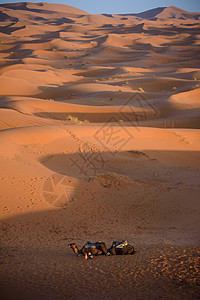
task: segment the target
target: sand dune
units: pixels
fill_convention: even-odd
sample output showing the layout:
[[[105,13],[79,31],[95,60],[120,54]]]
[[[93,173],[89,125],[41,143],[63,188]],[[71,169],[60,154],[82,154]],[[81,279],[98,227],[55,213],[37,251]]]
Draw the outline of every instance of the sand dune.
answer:
[[[157,7],[159,8],[149,10],[141,13],[135,14],[126,14],[126,16],[132,15],[144,19],[154,20],[161,19],[182,19],[180,20],[192,19],[199,20],[200,14],[198,13],[192,13],[179,8],[175,6],[171,6],[169,7]]]
[[[0,265],[0,295],[5,299],[28,299],[123,299],[133,299],[133,293],[137,299],[199,299],[198,265],[199,249],[199,224],[200,112],[200,54],[199,13],[188,12],[173,6],[156,8],[142,13],[92,15],[79,9],[67,5],[21,2],[0,5],[0,192]],[[115,257],[99,257],[85,262],[83,257],[76,257],[66,245],[71,242],[77,242],[79,247],[87,241],[104,240],[108,246],[112,241],[127,239],[138,251],[135,256]]]

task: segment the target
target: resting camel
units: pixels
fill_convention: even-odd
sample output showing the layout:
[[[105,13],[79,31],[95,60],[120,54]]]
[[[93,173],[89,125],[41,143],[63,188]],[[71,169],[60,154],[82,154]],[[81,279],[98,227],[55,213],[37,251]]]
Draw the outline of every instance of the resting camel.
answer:
[[[87,256],[96,255],[94,256],[103,255],[110,255],[107,250],[106,245],[104,242],[98,242],[94,243],[88,242],[79,250],[76,244],[77,243],[74,243],[68,244],[68,248],[69,246],[74,252],[77,256],[82,255],[84,255],[86,260],[89,257]]]
[[[133,246],[127,243],[129,242],[126,241],[118,242],[114,241],[112,245],[108,250],[108,252],[112,255],[125,255],[130,254],[132,255],[136,253],[136,252]]]

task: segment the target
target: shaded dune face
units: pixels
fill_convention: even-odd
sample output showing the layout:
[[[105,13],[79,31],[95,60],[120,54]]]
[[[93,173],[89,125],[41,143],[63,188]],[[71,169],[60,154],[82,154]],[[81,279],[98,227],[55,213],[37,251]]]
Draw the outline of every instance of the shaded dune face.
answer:
[[[0,5],[0,219],[0,298],[7,299],[44,299],[131,299],[180,299],[199,299],[198,270],[199,246],[200,138],[199,134],[200,98],[200,36],[199,13],[191,13],[175,7],[161,7],[137,14],[131,13],[117,15],[113,14],[93,15],[71,6],[54,4],[21,2]],[[137,251],[136,255],[111,257],[101,256],[85,262],[83,257],[77,257],[66,245],[76,243],[79,247],[87,242],[104,241],[109,248],[114,241],[127,240]]]

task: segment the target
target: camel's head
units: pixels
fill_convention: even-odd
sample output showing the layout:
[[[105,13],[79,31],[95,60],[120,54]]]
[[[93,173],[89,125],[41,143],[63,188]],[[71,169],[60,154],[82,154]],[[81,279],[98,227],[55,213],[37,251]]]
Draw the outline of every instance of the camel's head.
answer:
[[[75,247],[76,249],[77,247],[76,243],[71,243],[67,245],[69,246],[68,247],[72,248],[74,251]]]
[[[79,255],[79,251],[77,246],[76,243],[70,243],[72,244],[68,244],[68,248],[69,247],[73,250],[76,255]]]

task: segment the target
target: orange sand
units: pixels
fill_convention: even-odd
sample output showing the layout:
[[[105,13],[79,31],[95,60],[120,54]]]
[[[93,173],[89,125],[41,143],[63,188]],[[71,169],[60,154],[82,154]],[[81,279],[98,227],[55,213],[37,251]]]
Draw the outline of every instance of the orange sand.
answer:
[[[200,107],[200,55],[199,48],[200,38],[199,13],[190,13],[175,7],[160,8],[139,14],[115,15],[93,15],[69,6],[43,3],[25,3],[0,5],[1,22],[0,33],[0,214],[1,221],[0,234],[0,289],[5,299],[63,299],[134,299],[160,299],[198,299],[199,211],[200,125],[199,121]],[[138,251],[135,256],[119,257],[98,257],[86,263],[82,257],[77,258],[66,245],[75,241],[79,247],[88,241],[104,240],[109,247],[113,240],[127,239]]]

